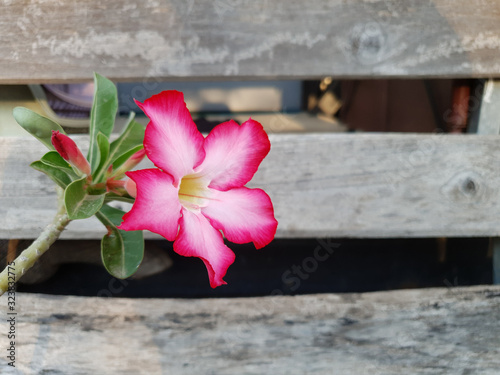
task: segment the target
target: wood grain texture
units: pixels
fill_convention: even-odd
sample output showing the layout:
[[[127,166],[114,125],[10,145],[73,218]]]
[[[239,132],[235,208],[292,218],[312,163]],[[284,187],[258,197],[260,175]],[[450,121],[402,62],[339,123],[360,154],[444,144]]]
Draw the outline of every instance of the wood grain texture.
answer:
[[[462,135],[387,134],[305,133],[301,134],[270,134],[272,149],[248,187],[264,188],[273,200],[276,217],[279,222],[277,237],[362,237],[495,236],[500,235],[500,136]],[[29,138],[0,138],[0,238],[35,238],[55,213],[55,194],[52,182],[42,174],[29,168],[29,163],[41,157],[46,150],[36,140]],[[100,239],[104,233],[102,226],[95,220],[90,219],[71,223],[62,238]],[[84,136],[75,136],[76,142],[84,148],[88,138]]]
[[[492,134],[496,135],[500,133],[500,124],[499,117],[500,113],[499,109],[500,99],[500,83],[498,80],[488,79],[480,89],[484,93],[481,97],[481,102],[479,108],[476,108],[476,113],[473,112],[473,116],[471,120],[472,125],[470,131],[479,134]],[[492,253],[493,273],[493,283],[498,285],[500,282],[500,237],[492,237],[490,240],[490,248]],[[473,103],[473,99],[469,101]]]
[[[41,2],[37,0],[1,0],[0,20],[0,83],[46,82],[90,80],[93,70],[116,80],[157,79],[190,79],[224,77],[230,78],[239,77],[316,77],[325,76],[373,77],[500,76],[500,4],[494,1],[438,0],[431,1],[363,0],[347,1],[335,0],[289,1],[217,0],[210,2],[195,0],[142,1],[120,0],[78,2],[51,0]]]
[[[500,352],[499,348],[500,286],[499,287],[442,288],[355,294],[329,294],[289,297],[277,296],[225,299],[126,299],[18,294],[16,303],[17,313],[17,367],[14,371],[7,366],[5,356],[0,357],[1,374],[40,373],[84,375],[89,374],[200,374],[204,375],[227,374],[329,374],[357,375],[362,374],[384,375],[417,374],[498,374]],[[8,331],[7,322],[3,319],[0,325],[4,333]],[[0,309],[6,317],[5,302]]]

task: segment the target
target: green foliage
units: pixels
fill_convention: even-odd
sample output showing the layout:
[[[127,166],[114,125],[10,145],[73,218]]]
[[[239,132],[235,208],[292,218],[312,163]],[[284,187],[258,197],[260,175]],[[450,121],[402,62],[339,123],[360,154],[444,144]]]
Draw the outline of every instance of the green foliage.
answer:
[[[71,166],[67,161],[63,159],[57,151],[49,151],[38,161],[33,162],[30,166],[35,169],[44,173],[53,180],[56,184],[64,189],[75,179],[78,177]]]
[[[109,165],[108,161],[108,157],[110,150],[110,144],[108,139],[103,133],[99,132],[97,135],[97,140],[99,155],[100,162],[98,167],[93,174],[94,178],[94,182],[97,183],[101,182],[108,166]]]
[[[90,140],[88,158],[91,168],[93,174],[100,165],[99,149],[97,137],[99,133],[102,133],[108,140],[114,126],[115,118],[118,106],[117,94],[117,90],[114,84],[106,78],[96,73],[94,75],[95,92],[92,109],[91,108],[90,126],[89,130],[90,134]]]
[[[114,200],[133,203],[135,199],[123,192],[106,192],[106,173],[112,164],[115,171],[120,165],[125,170],[129,165],[123,165],[133,154],[142,149],[145,130],[144,126],[135,121],[135,114],[131,112],[126,126],[118,138],[112,142],[108,141],[113,129],[118,106],[116,86],[109,80],[96,73],[94,77],[95,93],[90,119],[90,133],[88,159],[91,166],[92,176],[81,177],[81,173],[72,167],[55,149],[51,142],[52,130],[66,134],[60,125],[26,108],[16,107],[13,113],[15,119],[22,127],[39,140],[50,150],[39,160],[32,163],[31,167],[44,173],[64,190],[64,205],[70,220],[86,219],[94,215],[107,227],[108,233],[103,237],[101,245],[103,264],[111,275],[118,278],[126,278],[134,273],[142,261],[144,250],[144,241],[142,231],[124,231],[117,229],[125,212],[104,204]],[[119,174],[125,171],[120,170]]]
[[[51,142],[52,130],[56,130],[64,134],[65,133],[61,126],[53,121],[30,110],[23,107],[15,107],[13,111],[13,115],[16,121],[27,131],[51,150],[55,149]]]
[[[134,198],[127,194],[125,195],[119,195],[113,192],[108,192],[106,195],[105,199],[105,203],[107,203],[113,201],[118,201],[132,204],[135,202],[135,198]]]
[[[120,136],[116,140],[111,143],[109,159],[112,164],[119,156],[132,149],[134,149],[138,146],[142,146],[144,138],[145,131],[145,127],[141,124],[135,121],[134,122],[135,113],[131,112],[127,125]]]
[[[142,231],[123,231],[116,228],[121,222],[124,212],[105,204],[96,215],[101,222],[106,226],[108,232],[103,238],[101,244],[101,254],[103,263],[108,272],[113,276],[122,279],[130,276],[135,273],[142,261],[144,250],[144,243]]]
[[[52,167],[56,168],[65,173],[73,180],[73,179],[77,178],[77,174],[74,171],[70,164],[65,160],[62,157],[57,151],[49,151],[42,157],[40,161],[45,164]]]
[[[115,170],[119,168],[121,166],[133,155],[140,150],[143,149],[143,145],[139,145],[127,151],[115,159],[113,163],[113,169]]]
[[[46,174],[50,178],[59,186],[64,189],[72,182],[70,178],[67,173],[54,166],[48,165],[41,161],[35,161],[29,165],[36,170],[40,171]]]
[[[65,190],[64,195],[64,202],[68,215],[71,220],[84,219],[91,217],[102,207],[105,198],[105,194],[89,194],[88,189],[88,182],[86,176],[69,184]]]
[[[107,156],[104,161],[101,153],[101,162],[97,172],[94,175],[96,181],[100,181],[110,165],[113,165],[114,169],[123,164],[131,156],[137,151],[143,148],[142,144],[144,139],[145,127],[141,124],[134,121],[135,113],[131,112],[126,126],[120,136],[115,141],[111,142]],[[120,164],[115,164],[119,158]]]

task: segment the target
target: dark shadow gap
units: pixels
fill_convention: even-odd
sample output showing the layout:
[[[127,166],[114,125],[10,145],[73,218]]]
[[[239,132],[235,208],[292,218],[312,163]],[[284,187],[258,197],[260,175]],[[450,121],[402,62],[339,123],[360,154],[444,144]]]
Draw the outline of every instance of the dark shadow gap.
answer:
[[[492,283],[492,261],[487,238],[464,238],[432,239],[288,239],[276,240],[264,249],[257,250],[251,245],[228,244],[236,254],[236,261],[229,269],[225,279],[228,284],[214,289],[210,288],[205,267],[199,258],[186,258],[173,253],[172,244],[166,241],[147,241],[167,252],[173,260],[172,267],[158,274],[139,280],[130,279],[120,280],[112,278],[102,266],[82,264],[63,264],[52,278],[42,283],[31,285],[18,284],[18,291],[25,292],[65,295],[162,298],[167,297],[193,298],[262,296],[280,294],[342,293],[365,292],[413,288],[466,286]],[[91,241],[99,252],[99,241]],[[71,241],[65,241],[71,250]]]

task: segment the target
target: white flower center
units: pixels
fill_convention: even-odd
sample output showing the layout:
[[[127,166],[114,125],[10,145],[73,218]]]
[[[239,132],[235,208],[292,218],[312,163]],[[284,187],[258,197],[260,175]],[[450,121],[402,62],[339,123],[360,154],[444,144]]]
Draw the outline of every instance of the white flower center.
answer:
[[[184,208],[191,210],[199,210],[201,207],[205,207],[208,203],[210,190],[208,188],[208,181],[200,176],[195,174],[191,174],[183,177],[180,183],[178,194],[179,199]]]

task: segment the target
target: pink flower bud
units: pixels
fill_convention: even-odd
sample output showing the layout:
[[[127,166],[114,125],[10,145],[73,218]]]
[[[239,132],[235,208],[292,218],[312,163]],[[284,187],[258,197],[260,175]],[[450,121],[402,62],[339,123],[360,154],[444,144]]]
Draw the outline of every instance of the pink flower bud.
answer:
[[[125,189],[127,193],[131,196],[135,198],[137,193],[136,183],[132,179],[122,180],[116,180],[112,178],[109,178],[106,183],[106,192],[113,192],[119,195],[123,195],[123,189]]]
[[[126,169],[126,171],[129,171],[142,161],[146,154],[144,148],[143,148],[132,155],[123,165]]]
[[[134,198],[136,198],[137,194],[137,188],[136,184],[132,179],[128,179],[125,183],[125,189],[127,190],[128,194]]]
[[[121,195],[118,190],[119,189],[121,188],[122,190],[125,186],[125,181],[121,180],[116,180],[112,178],[109,178],[106,182],[106,188],[107,192],[110,192],[111,191]]]
[[[67,161],[75,167],[82,172],[87,175],[91,175],[91,170],[90,165],[76,144],[72,139],[58,131],[52,131],[51,141],[57,152]]]
[[[113,175],[119,178],[123,177],[124,173],[132,169],[142,161],[146,154],[144,149],[140,149],[142,150],[137,151],[114,172]]]

